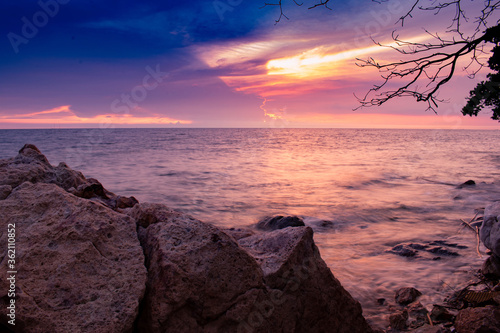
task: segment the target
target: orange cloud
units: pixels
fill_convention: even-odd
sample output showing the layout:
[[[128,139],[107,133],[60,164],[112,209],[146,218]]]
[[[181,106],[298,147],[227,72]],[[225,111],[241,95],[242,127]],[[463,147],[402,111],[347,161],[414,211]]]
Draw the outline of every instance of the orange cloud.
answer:
[[[70,109],[71,105],[66,105],[47,110],[24,114],[0,116],[0,122],[6,123],[27,124],[106,124],[129,125],[182,124],[191,124],[192,120],[185,120],[175,119],[158,115],[147,117],[140,117],[129,114],[104,114],[91,117],[82,117],[78,116]]]

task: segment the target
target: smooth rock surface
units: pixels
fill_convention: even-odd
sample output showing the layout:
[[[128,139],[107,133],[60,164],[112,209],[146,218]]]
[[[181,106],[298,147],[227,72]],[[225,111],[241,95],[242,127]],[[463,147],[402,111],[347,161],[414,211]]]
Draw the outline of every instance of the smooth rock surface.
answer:
[[[7,224],[15,224],[16,240],[16,325],[12,326],[6,324],[6,315],[2,314],[1,323],[20,332],[52,333],[61,332],[132,332],[135,319],[139,311],[139,303],[145,291],[146,273],[143,253],[136,235],[134,222],[128,217],[117,213],[95,202],[76,197],[54,184],[24,182],[13,190],[7,199],[0,201],[2,216],[0,223],[2,230],[7,230]],[[6,255],[7,233],[1,233],[1,258],[0,275],[5,277],[10,269],[7,265]],[[2,277],[0,284],[0,302],[3,314],[9,301],[7,281]]]
[[[480,238],[484,245],[494,253],[498,257],[500,257],[500,202],[498,202],[485,207],[484,219],[480,231]]]

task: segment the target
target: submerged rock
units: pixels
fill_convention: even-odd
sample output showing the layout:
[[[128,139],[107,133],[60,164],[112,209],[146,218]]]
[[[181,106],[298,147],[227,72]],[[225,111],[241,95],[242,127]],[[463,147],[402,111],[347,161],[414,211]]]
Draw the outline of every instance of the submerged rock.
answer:
[[[450,248],[459,249],[466,249],[468,246],[459,245],[455,243],[450,243],[446,241],[439,240],[437,241],[433,241],[425,244],[417,243],[402,243],[397,245],[386,251],[386,252],[395,254],[400,256],[407,257],[423,258],[425,259],[436,260],[441,259],[439,256],[447,256],[451,257],[455,256],[459,256],[459,253],[450,249]],[[434,256],[438,255],[438,257]]]
[[[477,183],[473,180],[467,180],[467,181],[457,186],[458,190],[459,189],[466,187],[474,187],[476,184]]]
[[[305,226],[305,225],[302,219],[296,216],[275,216],[273,217],[266,217],[257,223],[257,228],[263,230],[273,230],[282,229],[288,227],[294,227]]]

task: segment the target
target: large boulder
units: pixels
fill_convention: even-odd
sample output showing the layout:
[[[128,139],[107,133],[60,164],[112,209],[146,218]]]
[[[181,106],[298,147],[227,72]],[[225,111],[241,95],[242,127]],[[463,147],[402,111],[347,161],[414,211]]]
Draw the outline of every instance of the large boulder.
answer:
[[[6,230],[15,226],[15,264],[8,266],[7,233],[2,231],[0,235],[0,276],[0,304],[3,313],[13,297],[8,295],[10,284],[5,278],[9,271],[15,270],[15,326],[6,323],[10,318],[2,314],[0,323],[16,332],[52,333],[57,332],[132,332],[140,301],[145,291],[146,273],[143,254],[136,234],[134,221],[127,216],[113,211],[98,203],[77,197],[54,184],[24,182],[15,188],[6,199],[0,201],[0,229]]]
[[[484,219],[480,231],[480,238],[484,245],[494,253],[496,257],[500,257],[500,202],[496,202],[486,207],[484,215]]]
[[[129,213],[138,223],[140,237],[146,258],[148,272],[147,291],[139,320],[139,332],[236,332],[239,324],[250,311],[252,304],[262,298],[266,292],[262,277],[262,272],[256,261],[236,243],[234,239],[217,228],[176,212],[163,205],[146,203],[136,205]]]
[[[263,271],[265,284],[270,290],[271,297],[261,303],[255,304],[253,312],[246,317],[244,324],[248,332],[300,332],[367,333],[372,331],[362,315],[362,310],[360,305],[341,285],[321,258],[319,251],[313,240],[313,230],[309,227],[295,227],[282,229],[267,233],[263,233],[240,239],[239,244],[255,257]]]
[[[467,308],[460,311],[455,321],[455,327],[458,333],[500,333],[500,307],[489,305],[485,307]]]

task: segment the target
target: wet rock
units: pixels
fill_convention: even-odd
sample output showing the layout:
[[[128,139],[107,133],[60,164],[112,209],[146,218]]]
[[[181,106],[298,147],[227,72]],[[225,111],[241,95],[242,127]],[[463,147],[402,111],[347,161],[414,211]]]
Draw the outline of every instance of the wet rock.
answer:
[[[474,180],[467,180],[467,181],[457,186],[458,189],[461,189],[465,187],[474,187],[476,184]]]
[[[427,315],[428,317],[428,311],[420,302],[416,302],[409,305],[407,308],[409,318],[408,319],[409,327],[414,328],[420,327],[429,322]]]
[[[408,316],[408,312],[405,310],[394,313],[392,314],[391,314],[389,318],[390,327],[394,330],[404,330],[408,327],[407,322]]]
[[[261,220],[257,223],[257,228],[263,230],[273,230],[282,229],[288,227],[294,227],[305,226],[305,225],[302,219],[296,216],[275,216],[271,217],[266,217]]]
[[[405,305],[406,305],[415,301],[418,297],[422,295],[422,293],[416,289],[412,287],[403,287],[405,288],[400,288],[396,293],[395,297],[395,301],[400,304]]]
[[[16,236],[16,319],[15,332],[103,332],[131,332],[139,309],[139,303],[145,291],[146,273],[143,254],[136,234],[134,221],[94,202],[73,196],[55,184],[31,183],[25,182],[14,189],[7,199],[0,201],[1,218],[0,223],[1,230],[7,230],[7,224],[15,224]],[[0,279],[0,304],[4,310],[9,302],[7,279]],[[2,259],[6,256],[7,233],[1,233],[0,239]],[[7,260],[0,260],[0,274],[5,277],[8,271]],[[7,326],[6,317],[1,315],[0,322]],[[36,151],[31,148],[24,149],[33,155]]]
[[[455,326],[458,333],[500,333],[500,307],[489,305],[484,307],[468,308],[459,311],[458,315],[455,321]]]
[[[455,315],[450,312],[446,307],[439,305],[434,305],[430,315],[431,318],[434,323],[453,322],[455,318]]]
[[[66,164],[62,162],[54,168],[36,146],[27,143],[19,152],[17,156],[13,158],[0,160],[0,186],[9,186],[13,189],[27,181],[33,183],[47,183],[54,184],[75,195],[82,198],[89,199],[99,202],[112,209],[121,208],[117,206],[116,195],[106,190],[98,180],[92,178],[86,179],[82,173],[71,169]]]
[[[0,200],[4,200],[5,199],[9,196],[12,191],[12,187],[9,185],[0,185]]]
[[[439,255],[450,256],[459,256],[459,254],[458,253],[445,248],[440,246],[438,246],[428,249],[428,252]]]
[[[451,257],[455,256],[459,256],[459,253],[449,248],[458,249],[465,249],[468,247],[454,243],[450,243],[446,241],[440,240],[424,243],[426,244],[418,243],[402,243],[395,246],[385,252],[396,254],[400,256],[407,257],[413,257],[422,259],[433,260],[439,260],[442,258],[438,256],[447,256]]]
[[[397,254],[397,255],[405,257],[415,257],[417,254],[419,252],[408,245],[404,244],[401,244],[394,246],[392,249],[387,251],[389,253]]]
[[[496,256],[496,255],[492,253],[486,260],[483,264],[482,268],[481,269],[481,273],[488,278],[493,279],[500,279],[500,258]]]
[[[484,217],[482,225],[480,231],[480,238],[484,245],[489,249],[500,259],[500,201],[490,205],[485,208]]]
[[[262,325],[258,327],[258,332],[373,332],[362,316],[362,311],[359,303],[351,297],[341,285],[321,258],[318,249],[314,243],[312,229],[308,227],[297,227],[278,230],[268,233],[263,233],[241,239],[238,243],[249,252],[258,262],[263,272],[264,283],[276,295],[275,299],[271,298],[274,309]],[[276,326],[276,322],[282,322],[284,326]]]

